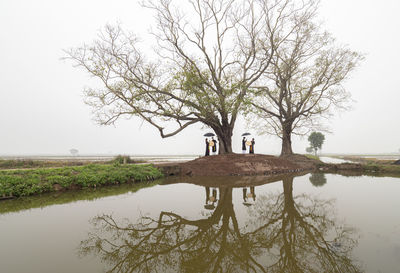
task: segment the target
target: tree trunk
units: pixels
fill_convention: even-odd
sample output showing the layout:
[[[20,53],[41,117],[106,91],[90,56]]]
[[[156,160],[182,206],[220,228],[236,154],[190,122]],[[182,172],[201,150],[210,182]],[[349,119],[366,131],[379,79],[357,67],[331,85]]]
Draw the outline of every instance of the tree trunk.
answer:
[[[232,153],[232,136],[218,136],[219,142],[219,150],[218,154],[225,154]]]
[[[219,143],[219,150],[218,154],[224,154],[233,153],[232,148],[232,136],[233,132],[232,128],[231,128],[227,127],[229,128],[215,129],[214,130],[217,135]]]
[[[291,125],[292,124],[283,126],[282,145],[281,152],[281,156],[285,155],[289,155],[293,154],[292,147],[291,136],[292,130]]]

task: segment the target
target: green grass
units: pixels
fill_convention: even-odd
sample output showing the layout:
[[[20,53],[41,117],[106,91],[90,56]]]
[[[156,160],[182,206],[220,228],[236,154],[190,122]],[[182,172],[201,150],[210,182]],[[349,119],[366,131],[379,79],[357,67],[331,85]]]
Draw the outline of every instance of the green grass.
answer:
[[[34,208],[42,208],[57,204],[65,204],[75,202],[82,200],[94,200],[108,196],[120,195],[129,192],[135,192],[141,189],[151,187],[159,184],[161,180],[156,180],[154,181],[145,181],[140,183],[130,184],[126,184],[115,186],[106,186],[98,188],[89,188],[76,191],[54,192],[14,199],[1,201],[0,204],[0,214],[4,214],[12,212],[16,212]]]
[[[392,173],[399,173],[400,175],[400,165],[379,164],[374,163],[369,163],[365,164],[362,164],[363,169],[366,171],[371,172],[375,172]]]
[[[26,170],[0,170],[0,197],[5,196],[26,196],[55,191],[54,184],[62,189],[79,188],[95,188],[103,185],[122,184],[131,182],[151,180],[162,177],[162,173],[156,168],[150,165],[132,165],[126,164],[122,165],[118,164],[107,165],[91,164],[92,165],[56,168],[42,168]]]
[[[317,156],[309,154],[305,154],[306,157],[312,159],[320,161],[320,158]]]

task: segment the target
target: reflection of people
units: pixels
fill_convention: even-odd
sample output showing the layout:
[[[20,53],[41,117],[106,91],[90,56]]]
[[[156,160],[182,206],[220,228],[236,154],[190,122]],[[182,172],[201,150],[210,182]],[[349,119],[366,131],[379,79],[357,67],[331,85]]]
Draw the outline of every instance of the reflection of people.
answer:
[[[216,202],[218,200],[217,197],[217,191],[215,187],[212,192],[212,196],[210,198],[211,201]]]
[[[250,203],[248,198],[252,198],[254,203],[256,198],[255,192],[255,188],[256,187],[252,186],[250,188],[250,193],[247,193],[247,189],[248,190],[245,186],[243,189],[243,204],[246,206],[250,206],[254,204],[252,203]]]
[[[254,154],[254,149],[255,141],[253,137],[251,143],[249,150],[249,152],[250,154]]]
[[[243,189],[243,202],[246,203],[247,201],[247,189],[245,186]]]
[[[242,142],[242,153],[245,154],[247,149],[246,148],[246,141],[247,141],[245,137],[243,137]]]
[[[215,140],[212,136],[212,140],[211,141],[213,142],[212,149],[212,154],[215,155],[216,155],[217,149],[217,140]]]
[[[205,140],[206,145],[206,149],[205,156],[209,156],[209,142],[207,137]]]
[[[253,186],[250,187],[250,192],[252,196],[253,200],[254,202],[256,198],[255,191],[255,187]]]
[[[218,201],[217,196],[217,191],[214,187],[214,189],[212,189],[212,195],[210,195],[210,188],[206,186],[205,188],[206,190],[206,201],[204,207],[205,209],[212,210],[215,208],[215,203]]]

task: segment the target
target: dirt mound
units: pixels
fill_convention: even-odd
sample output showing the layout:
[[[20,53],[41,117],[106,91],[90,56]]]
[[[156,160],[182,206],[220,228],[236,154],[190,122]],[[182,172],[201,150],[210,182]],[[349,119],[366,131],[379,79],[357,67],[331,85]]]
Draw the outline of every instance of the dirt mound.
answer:
[[[269,155],[251,154],[224,154],[226,155],[209,156],[196,159],[195,160],[180,164],[181,172],[182,175],[204,176],[226,176],[249,175],[271,175],[283,173],[298,172],[315,168],[315,162],[311,164],[311,161],[306,160],[304,156],[287,158],[277,157]]]

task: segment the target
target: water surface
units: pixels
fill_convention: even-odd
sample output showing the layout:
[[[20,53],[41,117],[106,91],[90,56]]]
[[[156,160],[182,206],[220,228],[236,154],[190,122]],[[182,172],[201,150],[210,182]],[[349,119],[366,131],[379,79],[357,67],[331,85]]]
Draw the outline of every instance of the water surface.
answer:
[[[262,177],[244,177],[176,179],[163,181],[159,184],[145,184],[52,195],[0,202],[0,272],[6,272],[122,272],[333,272],[400,272],[400,215],[397,211],[399,205],[400,179],[380,177],[350,177],[328,174],[308,174],[298,177],[280,177],[268,180]]]

